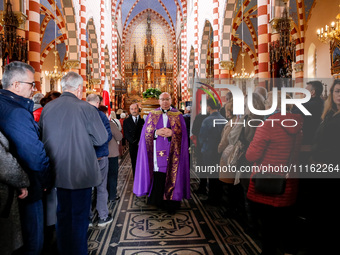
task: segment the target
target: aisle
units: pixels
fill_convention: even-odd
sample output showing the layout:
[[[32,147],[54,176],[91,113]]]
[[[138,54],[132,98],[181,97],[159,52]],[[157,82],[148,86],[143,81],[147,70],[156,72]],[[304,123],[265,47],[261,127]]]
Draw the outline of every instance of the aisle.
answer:
[[[133,182],[131,176],[130,158],[127,156],[121,162],[119,172],[118,194],[122,197],[118,203],[109,205],[114,219],[112,224],[103,229],[96,227],[89,228],[88,234],[89,254],[119,254],[129,255],[132,254],[161,254],[159,255],[181,254],[185,255],[192,254],[259,254],[261,250],[257,245],[248,235],[244,234],[240,225],[234,219],[226,219],[222,217],[221,209],[211,206],[203,205],[196,195],[192,192],[192,199],[182,202],[181,208],[175,215],[171,215],[154,207],[146,205],[146,197],[138,198],[132,193]]]

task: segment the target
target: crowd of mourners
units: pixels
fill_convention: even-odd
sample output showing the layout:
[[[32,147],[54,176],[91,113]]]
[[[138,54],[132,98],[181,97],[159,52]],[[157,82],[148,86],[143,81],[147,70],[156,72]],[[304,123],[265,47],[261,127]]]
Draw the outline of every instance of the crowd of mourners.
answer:
[[[340,183],[338,171],[340,164],[340,80],[334,80],[328,97],[325,101],[322,99],[323,85],[320,81],[311,81],[307,83],[306,88],[311,94],[311,99],[303,105],[312,115],[304,115],[298,107],[291,105],[286,106],[286,115],[281,114],[281,91],[278,91],[278,97],[277,107],[273,113],[267,116],[258,116],[252,113],[245,103],[245,115],[233,115],[233,100],[232,93],[228,92],[226,96],[226,104],[221,107],[217,98],[211,98],[207,100],[207,115],[198,114],[195,118],[192,129],[196,166],[214,166],[227,167],[232,164],[238,169],[249,165],[248,169],[258,169],[246,172],[223,171],[205,176],[201,174],[200,185],[195,192],[200,195],[204,202],[215,206],[224,205],[226,209],[225,216],[238,218],[243,222],[245,232],[261,240],[262,254],[274,255],[279,249],[287,254],[295,254],[303,248],[307,254],[333,254],[338,234],[331,236],[330,229],[339,229],[339,210],[337,206],[340,193]],[[258,110],[267,110],[271,108],[273,103],[273,92],[268,93],[264,87],[258,86],[252,94],[245,97],[252,97],[254,108]],[[274,180],[263,179],[269,174],[260,176],[267,184],[261,184],[258,174],[260,167],[291,166],[300,167],[304,175],[292,172],[288,174],[282,170],[274,172]],[[316,178],[306,172],[320,163],[330,170]],[[280,186],[280,191],[269,190],[268,185]],[[288,119],[292,122],[289,125],[287,121],[281,122]]]
[[[120,198],[117,194],[118,158],[124,151],[128,141],[134,175],[139,138],[145,121],[139,117],[140,110],[137,104],[130,105],[131,116],[121,110],[110,115],[107,107],[101,105],[101,97],[91,93],[83,102],[83,78],[76,73],[70,72],[61,79],[62,93],[54,91],[35,94],[34,70],[30,65],[20,62],[13,62],[5,66],[0,93],[0,227],[0,240],[1,254],[42,254],[45,245],[49,247],[49,235],[54,233],[56,224],[57,248],[60,254],[87,254],[87,228],[95,223],[94,210],[98,213],[97,226],[104,227],[113,221],[109,213],[108,202],[114,203]],[[226,96],[226,104],[222,107],[213,97],[207,100],[207,115],[198,114],[193,121],[192,129],[189,128],[191,107],[186,107],[184,113],[185,129],[195,143],[193,154],[197,165],[242,166],[278,166],[292,164],[304,166],[314,164],[324,164],[338,170],[340,162],[340,80],[334,80],[328,98],[324,101],[321,97],[324,88],[320,81],[307,82],[306,88],[311,93],[311,99],[302,105],[310,112],[310,116],[304,115],[299,108],[287,104],[285,116],[281,112],[281,91],[278,92],[277,109],[267,116],[256,116],[245,105],[245,115],[233,114],[233,99],[230,91]],[[281,191],[274,194],[259,190],[256,172],[239,173],[227,172],[211,178],[202,178],[196,193],[207,195],[206,203],[216,206],[226,205],[226,217],[243,217],[245,233],[260,237],[263,254],[275,255],[279,248],[287,254],[295,254],[299,248],[301,236],[297,226],[303,221],[305,230],[303,239],[307,240],[307,254],[332,254],[339,235],[339,209],[338,202],[340,183],[335,174],[326,178],[299,178],[298,174],[278,172],[275,180],[279,180]],[[258,110],[270,109],[273,103],[273,93],[259,86],[251,95],[254,108]],[[297,125],[282,125],[284,119],[289,119]],[[170,105],[171,99],[167,92],[163,101]],[[216,119],[228,124],[214,125]],[[249,123],[253,125],[231,125],[231,123]],[[92,197],[96,199],[96,205],[91,207]],[[332,229],[338,232],[334,235],[330,234]],[[97,192],[92,195],[93,187]],[[227,199],[222,195],[227,193]]]
[[[118,158],[125,149],[120,142],[123,138],[122,129],[124,112],[119,109],[118,120],[115,112],[108,113],[108,108],[101,104],[102,98],[94,94],[87,95],[86,102],[82,100],[83,92],[83,78],[76,73],[70,71],[61,80],[62,92],[52,91],[45,94],[35,93],[34,70],[29,64],[21,62],[13,62],[6,65],[2,80],[3,89],[0,90],[0,253],[4,255],[11,254],[87,254],[87,229],[96,223],[98,227],[104,227],[112,222],[112,217],[109,213],[108,202],[114,203],[120,199],[117,193],[118,165]],[[98,217],[94,218],[96,210]]]

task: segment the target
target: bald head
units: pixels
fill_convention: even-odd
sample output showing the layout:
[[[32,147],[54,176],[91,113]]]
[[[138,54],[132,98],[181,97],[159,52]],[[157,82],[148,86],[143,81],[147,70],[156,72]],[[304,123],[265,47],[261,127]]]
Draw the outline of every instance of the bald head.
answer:
[[[165,92],[163,92],[159,97],[159,101],[160,107],[164,110],[169,110],[171,105],[171,97],[169,93]]]

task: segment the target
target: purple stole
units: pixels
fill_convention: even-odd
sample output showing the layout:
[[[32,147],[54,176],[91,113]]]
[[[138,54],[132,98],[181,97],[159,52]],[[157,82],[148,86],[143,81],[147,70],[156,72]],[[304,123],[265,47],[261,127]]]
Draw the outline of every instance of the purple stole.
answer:
[[[170,149],[170,143],[168,139],[169,138],[159,137],[156,140],[156,148],[157,164],[160,172],[167,173],[168,157]],[[156,126],[156,129],[159,129],[164,127],[163,118],[162,113],[161,115],[158,122]],[[169,119],[166,127],[170,127],[169,123]]]

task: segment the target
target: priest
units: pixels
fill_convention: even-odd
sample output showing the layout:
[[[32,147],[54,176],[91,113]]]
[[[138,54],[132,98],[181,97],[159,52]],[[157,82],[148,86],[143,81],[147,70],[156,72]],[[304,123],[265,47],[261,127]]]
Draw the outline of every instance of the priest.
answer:
[[[155,205],[162,209],[167,210],[170,214],[174,214],[176,210],[180,207],[180,203],[183,198],[189,199],[190,195],[190,172],[188,146],[188,140],[184,118],[179,111],[171,107],[171,98],[169,93],[163,92],[159,98],[160,108],[150,112],[146,119],[141,135],[139,145],[133,191],[136,196],[141,196],[148,195],[148,204]]]

